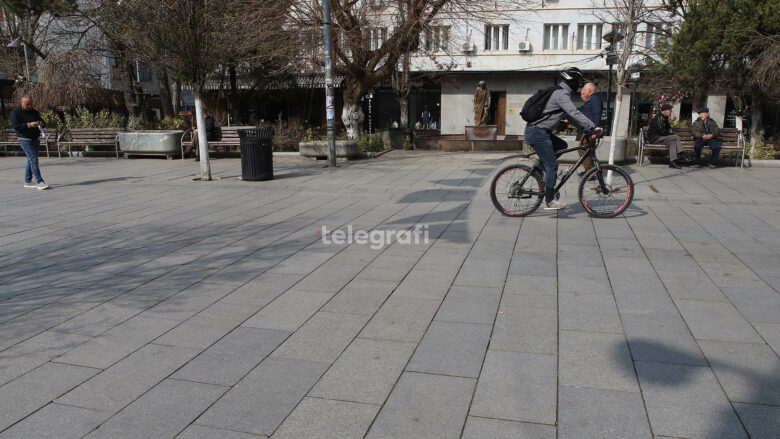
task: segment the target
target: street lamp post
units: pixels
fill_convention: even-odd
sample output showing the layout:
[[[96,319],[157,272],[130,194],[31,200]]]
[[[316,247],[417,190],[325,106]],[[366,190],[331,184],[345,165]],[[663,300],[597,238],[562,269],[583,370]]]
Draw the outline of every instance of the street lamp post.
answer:
[[[325,55],[325,71],[326,105],[327,135],[328,151],[328,166],[336,168],[335,131],[335,111],[334,100],[335,90],[332,72],[332,50],[331,27],[331,13],[329,0],[322,0]]]
[[[610,45],[605,49],[606,55],[606,63],[609,67],[608,78],[607,103],[607,127],[611,127],[611,93],[612,71],[612,66],[618,63],[618,57],[614,45],[624,38],[622,34],[614,30],[612,30],[606,34],[601,38]],[[608,128],[609,131],[612,128]]]

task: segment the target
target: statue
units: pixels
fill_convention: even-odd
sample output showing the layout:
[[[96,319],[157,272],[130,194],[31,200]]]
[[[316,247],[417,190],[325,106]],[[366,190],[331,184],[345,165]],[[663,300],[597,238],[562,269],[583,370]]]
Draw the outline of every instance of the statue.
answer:
[[[473,102],[475,115],[474,118],[474,124],[478,126],[487,125],[488,119],[488,110],[490,106],[490,94],[485,81],[480,81],[477,89],[474,94]]]

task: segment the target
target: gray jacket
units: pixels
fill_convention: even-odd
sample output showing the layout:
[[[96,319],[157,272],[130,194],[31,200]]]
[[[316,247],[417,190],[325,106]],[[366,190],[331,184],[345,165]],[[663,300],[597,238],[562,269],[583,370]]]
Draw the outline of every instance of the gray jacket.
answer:
[[[565,116],[568,116],[570,121],[579,127],[587,131],[593,129],[596,125],[575,107],[571,99],[571,88],[564,82],[560,82],[562,89],[554,91],[546,105],[544,112],[546,113],[558,110],[563,110],[563,112],[559,112],[549,115],[539,121],[529,124],[547,130],[554,130]]]

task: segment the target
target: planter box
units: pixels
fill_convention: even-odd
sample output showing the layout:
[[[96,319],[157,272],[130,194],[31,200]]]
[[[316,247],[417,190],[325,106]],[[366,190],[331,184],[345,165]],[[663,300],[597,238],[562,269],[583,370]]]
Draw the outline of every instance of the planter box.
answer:
[[[147,131],[137,131],[123,132],[119,134],[119,145],[126,158],[135,155],[154,155],[165,156],[169,159],[181,155],[181,137],[185,131],[165,130],[151,130]]]
[[[315,141],[311,142],[299,142],[299,152],[301,156],[313,158],[327,158],[328,154],[328,145],[327,141]],[[354,158],[358,156],[358,151],[357,142],[353,141],[348,141],[338,140],[335,146],[337,158]]]

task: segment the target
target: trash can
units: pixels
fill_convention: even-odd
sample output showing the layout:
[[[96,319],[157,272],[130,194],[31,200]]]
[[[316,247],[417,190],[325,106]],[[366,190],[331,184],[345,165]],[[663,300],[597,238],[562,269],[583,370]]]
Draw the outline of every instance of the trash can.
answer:
[[[252,181],[273,180],[272,141],[275,131],[270,127],[261,127],[263,128],[245,129],[238,130],[240,142],[242,179]]]

